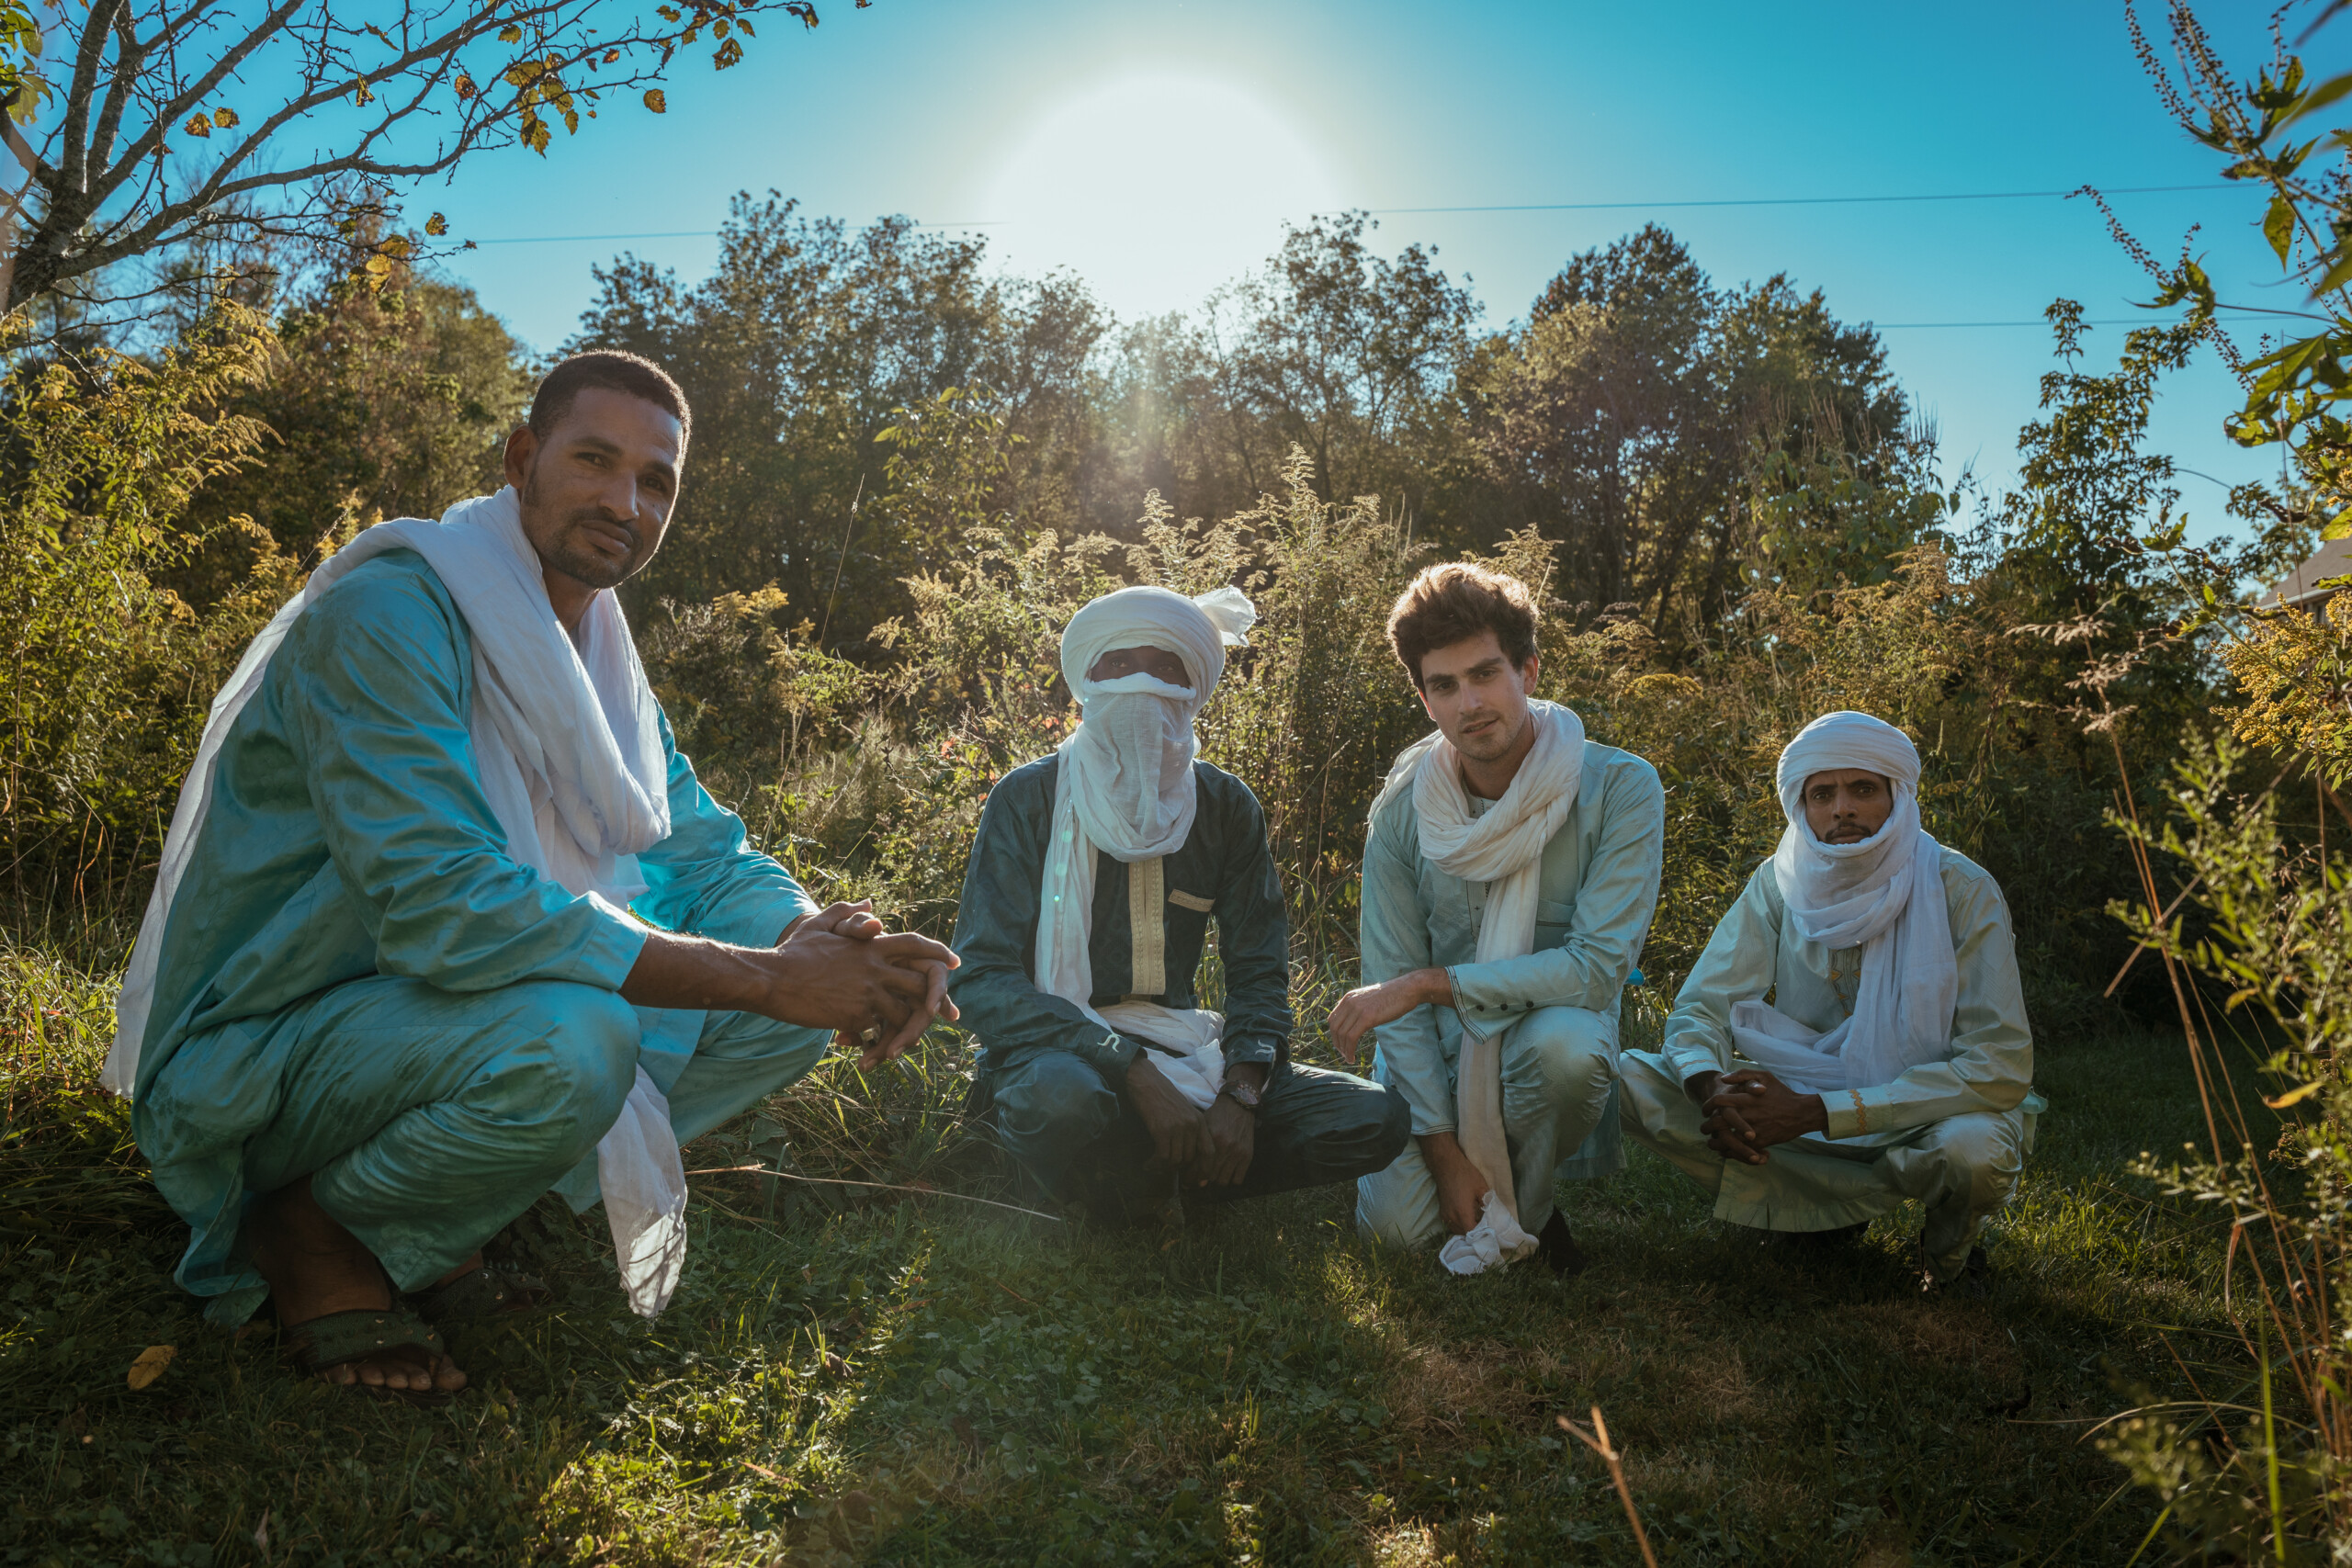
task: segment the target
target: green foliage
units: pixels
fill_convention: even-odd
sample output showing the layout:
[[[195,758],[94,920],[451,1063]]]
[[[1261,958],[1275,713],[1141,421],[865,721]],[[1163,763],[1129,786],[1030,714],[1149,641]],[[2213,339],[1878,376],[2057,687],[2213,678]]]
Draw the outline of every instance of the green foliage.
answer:
[[[1888,377],[1875,333],[1837,322],[1819,292],[1801,297],[1783,276],[1748,288],[1717,289],[1679,241],[1654,225],[1609,247],[1575,256],[1539,300],[1528,325],[1485,346],[1463,375],[1459,389],[1485,468],[1521,517],[1556,541],[1560,593],[1585,624],[1600,615],[1636,615],[1678,652],[1707,641],[1752,581],[1805,589],[1883,581],[1896,558],[1937,521],[1931,437],[1907,427],[1905,400]]]
[[[2352,1038],[2352,856],[2299,847],[2281,833],[2272,794],[2248,801],[2233,793],[2236,761],[2227,744],[2193,747],[2168,795],[2174,814],[2159,829],[2123,824],[2142,848],[2177,860],[2190,875],[2211,925],[2199,934],[2143,901],[2117,911],[2176,974],[2204,1113],[2204,1137],[2174,1159],[2143,1155],[2137,1169],[2169,1197],[2193,1199],[2231,1224],[2233,1329],[2247,1364],[2177,1400],[2143,1396],[2103,1443],[2136,1481],[2165,1501],[2167,1526],[2184,1554],[2299,1563],[2338,1561],[2352,1543],[2352,1499],[2342,1481],[2352,1430],[2344,1399],[2352,1367],[2337,1303],[2351,1285],[2352,1087],[2344,1064]],[[2253,1045],[2256,1077],[2274,1109],[2298,1108],[2274,1150],[2251,1122],[2222,1042],[2233,1034]],[[2216,1021],[2192,977],[2211,980],[2224,1010]]]
[[[0,659],[7,686],[7,754],[0,835],[19,909],[59,894],[105,906],[133,892],[129,878],[142,852],[153,852],[213,691],[287,587],[283,563],[265,549],[240,590],[202,620],[155,580],[204,541],[179,527],[179,518],[197,488],[247,463],[266,434],[251,417],[215,412],[257,380],[271,341],[263,324],[232,307],[207,322],[205,333],[151,364],[100,350],[70,366],[20,357],[0,386],[0,598],[10,606]]]
[[[227,400],[226,409],[267,428],[257,460],[215,479],[193,496],[180,528],[200,544],[164,579],[198,610],[209,609],[249,573],[262,536],[307,551],[338,545],[358,527],[390,516],[436,517],[453,502],[499,488],[503,438],[521,420],[534,388],[516,343],[467,288],[417,276],[404,267],[379,289],[334,278],[298,296],[281,314],[259,377]],[[229,526],[239,516],[259,525],[259,535]]]

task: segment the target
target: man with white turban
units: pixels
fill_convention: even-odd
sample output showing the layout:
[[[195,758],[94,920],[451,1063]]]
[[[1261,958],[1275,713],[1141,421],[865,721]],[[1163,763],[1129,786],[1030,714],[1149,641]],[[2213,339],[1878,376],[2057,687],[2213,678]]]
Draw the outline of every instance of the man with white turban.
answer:
[[[950,991],[982,1045],[981,1085],[1007,1148],[1046,1192],[1112,1224],[1164,1217],[1175,1194],[1208,1203],[1347,1179],[1385,1164],[1405,1137],[1404,1106],[1374,1083],[1289,1062],[1287,919],[1260,805],[1243,781],[1197,759],[1193,720],[1256,615],[1247,598],[1230,586],[1193,599],[1160,587],[1130,587],[1094,600],[1073,616],[1061,639],[1062,671],[1083,720],[1056,753],[1010,773],[991,790],[969,861],[953,945],[962,960]],[[1211,916],[1216,920],[1226,1001],[1222,1014],[1197,1008],[1196,977]]]
[[[255,640],[214,702],[120,997],[107,1084],[132,1098],[131,1126],[160,1191],[191,1227],[176,1279],[233,1325],[271,1298],[288,1360],[329,1381],[416,1403],[443,1403],[465,1383],[435,1325],[518,1305],[530,1283],[484,1266],[481,1245],[555,1186],[579,1209],[605,1202],[629,1303],[649,1316],[666,1303],[685,1254],[684,1178],[678,1147],[805,1074],[831,1033],[875,1033],[872,1055],[902,1049],[942,1006],[949,951],[920,936],[888,936],[861,906],[821,909],[699,784],[649,687],[613,589],[652,558],[678,497],[691,412],[673,379],[638,356],[599,352],[571,356],[548,374],[503,451],[507,489],[456,504],[440,522],[401,518],[368,528],[325,563]]]
[[[1584,1260],[1555,1205],[1555,1179],[1605,1175],[1623,1165],[1613,1098],[1619,1008],[1654,914],[1662,867],[1663,794],[1655,769],[1631,753],[1588,740],[1574,712],[1532,696],[1539,671],[1536,606],[1524,583],[1473,563],[1451,563],[1425,570],[1395,604],[1388,636],[1438,730],[1401,754],[1371,813],[1361,909],[1362,984],[1330,1015],[1332,1041],[1351,1061],[1366,1032],[1377,1030],[1378,1074],[1411,1103],[1413,1141],[1390,1166],[1359,1182],[1358,1229],[1369,1238],[1410,1247],[1439,1239],[1443,1266],[1466,1276],[1540,1252],[1556,1273],[1579,1270]]]
[[[1924,1284],[1982,1290],[1988,1270],[1978,1239],[1984,1223],[2014,1191],[2043,1102],[2031,1091],[2032,1051],[2005,899],[1988,873],[1923,830],[1918,809],[1919,754],[1903,731],[1866,714],[1837,711],[1814,720],[1782,750],[1776,781],[1786,826],[1775,854],[1755,871],[1680,989],[1658,1053],[1627,1053],[1623,1064],[1625,1130],[1701,1181],[1713,1195],[1716,1218],[1769,1232],[1859,1234],[1908,1197],[1925,1205]]]

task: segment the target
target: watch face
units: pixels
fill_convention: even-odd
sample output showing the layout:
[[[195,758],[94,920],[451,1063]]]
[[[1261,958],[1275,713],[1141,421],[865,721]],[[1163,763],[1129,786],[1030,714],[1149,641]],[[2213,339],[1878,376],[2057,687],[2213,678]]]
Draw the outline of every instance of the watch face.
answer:
[[[1234,1084],[1225,1088],[1224,1092],[1247,1108],[1256,1110],[1260,1103],[1260,1095],[1258,1090],[1245,1084]]]

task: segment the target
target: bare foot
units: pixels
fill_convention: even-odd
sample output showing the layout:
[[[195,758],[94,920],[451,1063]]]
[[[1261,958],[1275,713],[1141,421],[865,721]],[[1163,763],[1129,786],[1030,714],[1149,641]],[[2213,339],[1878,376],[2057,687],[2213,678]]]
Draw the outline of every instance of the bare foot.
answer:
[[[309,1177],[254,1201],[242,1232],[243,1250],[269,1285],[282,1326],[290,1328],[334,1313],[356,1310],[388,1311],[394,1305],[391,1286],[380,1264],[356,1237],[316,1203]],[[322,1369],[321,1379],[340,1385],[364,1384],[393,1390],[457,1392],[468,1380],[452,1359],[411,1344]],[[451,1274],[479,1264],[479,1255]]]

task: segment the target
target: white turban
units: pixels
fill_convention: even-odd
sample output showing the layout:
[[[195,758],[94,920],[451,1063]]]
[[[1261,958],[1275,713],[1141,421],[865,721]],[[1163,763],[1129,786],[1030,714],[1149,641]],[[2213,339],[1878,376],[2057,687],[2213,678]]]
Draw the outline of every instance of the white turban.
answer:
[[[1124,648],[1148,647],[1173,653],[1182,660],[1197,694],[1194,708],[1205,702],[1222,676],[1226,646],[1240,646],[1258,617],[1253,605],[1239,590],[1229,585],[1194,599],[1159,586],[1140,586],[1123,589],[1091,601],[1072,616],[1061,638],[1061,669],[1069,689],[1083,703],[1091,668],[1106,652]]]
[[[1072,617],[1060,640],[1063,675],[1081,707],[1081,724],[1062,745],[1040,902],[1034,977],[1040,989],[1073,1003],[1095,1021],[1169,1048],[1158,1064],[1197,1103],[1206,1106],[1221,1082],[1221,1016],[1195,1010],[1171,1010],[1152,1003],[1125,1003],[1098,1012],[1091,1005],[1092,974],[1089,947],[1097,851],[1128,864],[1156,861],[1180,848],[1190,835],[1197,809],[1195,715],[1221,680],[1227,645],[1240,646],[1258,616],[1247,596],[1229,585],[1193,599],[1162,587],[1125,588],[1089,603]],[[1144,672],[1097,682],[1088,673],[1104,652],[1139,646],[1163,650],[1181,659],[1192,684],[1175,687]]]
[[[1958,976],[1941,875],[1941,847],[1921,826],[1917,799],[1920,762],[1917,748],[1899,729],[1866,714],[1840,710],[1815,719],[1783,750],[1776,781],[1787,824],[1773,859],[1775,879],[1798,936],[1833,950],[1862,947],[1861,972],[1852,1015],[1840,1026],[1821,1036],[1758,1000],[1736,1003],[1732,1013],[1733,1035],[1741,1051],[1804,1092],[1855,1091],[1890,1082],[1914,1066],[1949,1057]],[[1804,783],[1817,773],[1848,769],[1867,770],[1888,778],[1894,804],[1883,825],[1867,840],[1847,844],[1826,843],[1815,834],[1804,808]]]

